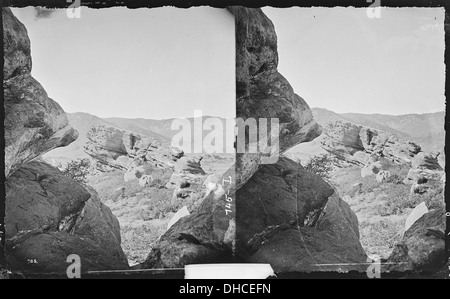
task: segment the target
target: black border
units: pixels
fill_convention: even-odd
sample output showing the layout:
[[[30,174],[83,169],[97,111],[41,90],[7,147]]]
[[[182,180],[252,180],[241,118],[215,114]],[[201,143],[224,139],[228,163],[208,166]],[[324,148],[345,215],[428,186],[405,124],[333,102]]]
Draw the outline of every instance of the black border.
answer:
[[[344,7],[350,6],[357,7],[367,7],[371,5],[370,0],[257,0],[169,0],[139,0],[105,1],[80,1],[80,5],[92,8],[104,8],[118,6],[125,6],[129,8],[133,8],[146,7],[150,8],[168,6],[172,6],[182,8],[187,8],[195,6],[209,6],[219,8],[224,8],[237,5],[254,8],[259,7],[270,6],[279,8],[288,7],[313,7],[311,6],[333,7],[337,6]],[[450,44],[450,19],[449,15],[450,1],[446,0],[381,0],[381,6],[386,7],[444,7],[446,12],[445,15],[445,45]],[[67,0],[4,0],[0,3],[2,7],[15,7],[38,6],[50,8],[68,8],[73,3],[68,3]],[[343,274],[335,273],[287,273],[277,276],[281,278],[365,278],[366,274],[352,273]],[[133,277],[125,275],[108,275],[90,276],[85,278],[118,278],[122,279],[127,278],[182,278],[181,272],[165,275],[133,275]],[[447,181],[445,187],[445,197],[447,217],[446,240],[446,257],[448,262],[450,259],[450,224],[448,220],[450,217],[450,192],[447,187]],[[4,186],[5,178],[4,170],[1,174],[1,178],[3,182],[0,195],[0,236],[5,233],[4,221],[5,213],[5,190]],[[425,276],[415,274],[401,273],[393,273],[389,274],[384,274],[381,278],[429,278],[425,273]],[[5,243],[4,238],[1,238],[0,247],[0,271],[5,263],[4,253]],[[444,62],[446,66],[446,83],[450,82],[449,81],[449,51],[446,46]],[[450,121],[447,111],[447,106],[446,104],[445,127],[445,140],[447,140]],[[449,161],[447,144],[445,141],[446,164],[447,166]],[[2,105],[0,112],[3,119],[5,114],[4,105]],[[1,121],[1,134],[4,135],[4,123]],[[4,55],[1,56],[1,64],[4,65]],[[4,159],[1,159],[1,164],[4,169]],[[446,85],[445,96],[449,93]],[[0,51],[4,54],[4,50],[2,46]],[[4,146],[1,149],[4,157]],[[0,141],[4,144],[4,137]],[[46,278],[34,276],[32,278]],[[3,81],[3,71],[2,73],[2,83]],[[61,277],[51,277],[54,278],[63,278]],[[445,171],[447,176],[447,167]]]

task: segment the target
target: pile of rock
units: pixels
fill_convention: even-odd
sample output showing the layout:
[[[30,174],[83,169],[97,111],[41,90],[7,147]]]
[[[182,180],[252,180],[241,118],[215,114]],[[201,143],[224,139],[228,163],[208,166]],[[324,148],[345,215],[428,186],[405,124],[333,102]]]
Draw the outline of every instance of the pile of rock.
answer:
[[[421,194],[425,193],[430,187],[430,183],[440,181],[445,174],[444,171],[438,162],[438,158],[436,154],[429,153],[421,152],[415,156],[412,162],[412,166],[408,173],[407,177],[403,181],[403,183],[411,185],[411,192],[412,194],[416,193]]]
[[[345,161],[355,164],[366,165],[371,156],[376,155],[384,158],[394,163],[400,163],[411,162],[415,155],[421,151],[421,147],[412,142],[401,139],[392,134],[361,126],[348,122],[338,120],[328,124],[325,128],[323,136],[321,138],[321,145],[323,149]]]
[[[446,261],[445,244],[446,217],[444,208],[440,208],[426,213],[416,221],[412,225],[405,233],[401,241],[396,246],[388,259],[385,271],[401,271],[434,272],[438,269],[445,267]]]
[[[116,169],[125,170],[124,180],[127,181],[134,179],[138,179],[141,186],[147,186],[153,179],[151,176],[152,169],[173,169],[177,161],[184,156],[184,152],[179,149],[166,146],[162,144],[157,139],[130,132],[112,127],[102,125],[91,127],[87,134],[88,140],[84,148],[85,152],[102,165],[103,171],[107,167],[111,170]]]

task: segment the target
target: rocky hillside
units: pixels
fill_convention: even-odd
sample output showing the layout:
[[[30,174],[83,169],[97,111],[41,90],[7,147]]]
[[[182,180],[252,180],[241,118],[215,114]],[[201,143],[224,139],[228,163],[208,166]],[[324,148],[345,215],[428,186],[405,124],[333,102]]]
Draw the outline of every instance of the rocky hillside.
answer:
[[[70,254],[77,254],[81,259],[81,271],[116,269],[128,269],[128,262],[121,248],[120,228],[117,219],[105,205],[101,203],[94,190],[84,186],[65,176],[57,169],[39,160],[44,153],[58,147],[65,146],[77,139],[78,133],[68,122],[66,114],[56,102],[48,97],[44,89],[31,75],[31,66],[30,43],[25,26],[18,21],[9,8],[2,8],[3,22],[5,63],[3,84],[5,95],[5,165],[6,217],[5,221],[6,233],[6,265],[9,269],[25,273],[41,273],[65,275],[68,266],[67,259]]]
[[[445,132],[444,128],[445,112],[421,114],[393,115],[373,114],[345,113],[338,114],[326,109],[320,108],[314,108],[312,109],[315,120],[321,125],[325,126],[329,123],[339,120],[343,122],[350,122],[357,125],[393,134],[399,138],[403,138],[416,143],[425,151],[432,152],[443,152],[445,141]]]
[[[444,128],[445,112],[439,112],[435,113],[399,115],[397,116],[377,114],[366,114],[346,113],[341,115],[347,119],[357,124],[386,131],[384,128],[388,127],[404,134],[412,141],[420,145],[424,151],[438,151],[443,152],[445,141],[445,132]],[[399,133],[395,135],[402,137]]]
[[[92,127],[96,127],[102,125],[108,127],[116,127],[117,129],[126,130],[150,137],[152,137],[161,143],[167,145],[171,143],[169,137],[161,135],[152,131],[144,126],[139,125],[139,120],[133,120],[125,121],[125,119],[118,119],[123,121],[115,121],[113,118],[111,122],[105,119],[86,113],[79,112],[77,113],[67,113],[68,123],[79,132],[79,138],[67,146],[55,149],[45,154],[44,159],[55,164],[59,163],[64,164],[70,161],[80,159],[86,158],[89,156],[85,153],[84,148],[88,141],[87,134]]]
[[[445,137],[443,126],[444,115],[440,113],[425,115],[407,115],[394,117],[383,115],[345,114],[338,114],[322,108],[313,108],[313,114],[318,123],[324,128],[324,133],[312,142],[299,145],[289,150],[286,156],[306,162],[312,157],[323,154],[330,153],[345,161],[352,163],[365,163],[363,152],[371,154],[375,151],[382,151],[384,155],[396,162],[406,162],[411,161],[412,157],[419,152],[429,149],[437,149],[434,153],[440,153],[440,162],[444,163],[443,144]],[[417,119],[426,119],[420,123],[422,128],[415,133],[404,124]],[[379,119],[380,123],[371,120],[370,118]],[[381,121],[386,117],[386,122]],[[397,124],[396,119],[401,125]]]

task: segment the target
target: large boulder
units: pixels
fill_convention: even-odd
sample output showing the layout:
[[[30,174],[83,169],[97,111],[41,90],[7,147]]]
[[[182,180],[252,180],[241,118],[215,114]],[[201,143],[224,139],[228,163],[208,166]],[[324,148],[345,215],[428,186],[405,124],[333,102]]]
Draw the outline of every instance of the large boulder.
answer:
[[[8,80],[14,77],[24,75],[29,75],[31,71],[32,65],[30,50],[30,41],[25,26],[14,16],[9,8],[2,8],[3,18],[3,36],[4,58],[4,67],[3,72],[4,76],[4,80]]]
[[[191,214],[181,218],[169,228],[149,254],[145,262],[142,266],[145,268],[179,268],[189,264],[210,263],[219,263],[233,259],[233,246],[235,238],[235,228],[233,218],[225,213],[224,208],[227,203],[226,196],[235,184],[224,186],[216,183],[214,187],[204,188],[201,192],[202,203]],[[231,175],[234,169],[223,175],[221,181]]]
[[[392,253],[388,259],[388,265],[385,271],[419,271],[417,272],[429,271],[433,272],[446,264],[445,243],[446,218],[444,207],[431,211],[425,214],[419,219],[415,221],[412,225],[405,233],[401,241],[395,247]]]
[[[339,121],[328,124],[324,131],[326,138],[322,139],[321,143],[323,148],[332,153],[339,156],[347,154],[352,156],[355,152],[364,150],[363,142],[361,140],[360,135],[361,127],[351,123],[346,123]]]
[[[403,182],[403,183],[412,185],[419,184],[423,184],[429,181],[439,181],[444,173],[443,169],[440,165],[438,161],[438,157],[430,153],[421,152],[416,155],[412,161],[412,166]]]
[[[117,218],[112,214],[111,210],[102,203],[93,189],[87,189],[69,178],[62,175],[56,168],[41,162],[29,162],[13,173],[5,183],[6,195],[6,257],[8,265],[11,269],[26,272],[55,273],[64,274],[68,266],[66,259],[71,254],[77,254],[81,257],[82,272],[96,270],[128,269],[127,259],[120,246],[120,227]],[[29,259],[37,263],[28,263]]]
[[[279,151],[282,153],[293,146],[303,142],[310,141],[321,134],[321,128],[313,119],[312,113],[307,103],[299,96],[295,94],[290,84],[277,70],[278,63],[277,38],[273,24],[261,9],[255,9],[235,6],[227,8],[235,17],[236,45],[236,101],[237,117],[246,120],[250,118],[258,119],[263,118],[278,118],[280,123],[279,144]],[[236,157],[236,184],[239,188],[256,172],[264,157],[262,150],[258,153],[239,153]]]
[[[87,134],[88,141],[84,146],[84,151],[94,159],[104,165],[106,165],[111,169],[118,169],[132,172],[134,168],[144,163],[150,164],[156,168],[166,169],[173,168],[178,158],[182,156],[182,152],[176,149],[173,149],[162,144],[161,142],[154,138],[135,133],[109,126],[101,125],[91,127]],[[139,163],[135,164],[138,159]],[[136,177],[138,180],[140,177]]]
[[[321,271],[347,271],[356,269],[349,267],[322,267],[317,264],[361,263],[366,261],[366,255],[360,243],[357,217],[351,210],[348,204],[341,200],[332,187],[316,175],[308,172],[295,162],[286,158],[281,158],[277,164],[262,166],[258,172],[241,188],[236,192],[236,236],[237,252],[251,262],[260,263],[270,263],[276,272]]]
[[[422,152],[421,152],[416,155],[412,161],[412,169],[420,169],[439,170],[437,171],[443,170],[438,161],[438,157],[437,156],[430,153]]]
[[[79,133],[69,125],[66,115],[58,103],[50,99],[41,85],[30,75],[31,67],[30,42],[25,27],[14,16],[9,8],[2,8],[3,20],[3,41],[5,66],[3,83],[4,89],[4,100],[5,116],[4,120],[5,132],[5,176],[7,177],[25,163],[54,148],[67,145],[77,139]]]
[[[201,157],[190,157],[182,156],[178,161],[175,166],[174,172],[171,177],[169,182],[167,183],[166,187],[171,189],[182,188],[186,188],[192,185],[200,185],[205,179],[206,174],[201,166]]]

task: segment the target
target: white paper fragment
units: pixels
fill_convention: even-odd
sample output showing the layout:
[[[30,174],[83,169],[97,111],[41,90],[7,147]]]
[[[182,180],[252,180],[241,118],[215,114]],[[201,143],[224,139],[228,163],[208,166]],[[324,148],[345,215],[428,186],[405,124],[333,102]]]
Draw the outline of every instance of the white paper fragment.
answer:
[[[422,203],[416,206],[410,214],[406,220],[405,225],[405,232],[419,219],[425,214],[429,212],[429,211],[424,201]]]
[[[275,274],[270,264],[196,264],[194,265],[185,265],[185,279],[265,279]]]

